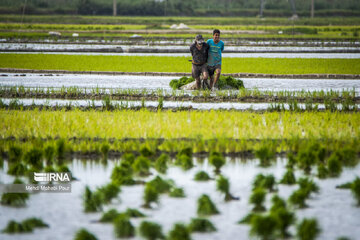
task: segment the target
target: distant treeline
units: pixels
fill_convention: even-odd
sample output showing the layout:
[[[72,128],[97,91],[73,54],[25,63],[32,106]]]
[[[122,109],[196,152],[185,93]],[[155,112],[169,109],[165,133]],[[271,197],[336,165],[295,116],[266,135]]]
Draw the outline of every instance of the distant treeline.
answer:
[[[116,0],[117,10],[117,15],[150,16],[255,16],[259,14],[260,0],[157,0]],[[113,15],[113,0],[28,0],[25,9],[25,14],[69,14],[92,15]],[[360,0],[315,0],[315,16],[358,16],[360,12]],[[288,0],[265,0],[265,7],[264,16],[277,17],[288,16],[292,14],[290,5]],[[0,0],[0,13],[5,14],[18,14],[23,12],[24,8],[25,0]],[[311,0],[295,0],[296,9],[299,16],[309,16]]]

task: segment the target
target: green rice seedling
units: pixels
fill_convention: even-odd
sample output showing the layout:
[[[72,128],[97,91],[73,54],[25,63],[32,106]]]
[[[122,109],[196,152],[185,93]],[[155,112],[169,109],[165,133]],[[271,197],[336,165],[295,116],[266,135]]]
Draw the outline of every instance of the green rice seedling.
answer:
[[[146,147],[147,146],[142,146],[140,150],[140,154],[145,157],[150,157],[155,154]]]
[[[263,206],[266,196],[266,190],[260,187],[255,189],[254,189],[250,197],[249,202],[252,204],[254,204],[253,210],[251,211],[257,212],[261,212],[266,210],[264,206]]]
[[[152,186],[160,193],[165,193],[169,192],[172,187],[173,187],[173,183],[169,180],[165,180],[160,177],[161,176],[156,176],[155,178],[147,183],[147,185],[151,185]]]
[[[312,240],[316,239],[319,234],[320,234],[321,230],[318,225],[318,223],[316,219],[303,219],[299,225],[297,227],[297,237],[301,240]]]
[[[125,153],[122,157],[123,161],[130,164],[131,165],[133,164],[135,160],[135,156],[131,153]]]
[[[207,181],[211,179],[209,175],[204,171],[200,171],[196,173],[194,179],[196,181]]]
[[[13,145],[11,146],[10,147],[8,152],[9,156],[9,162],[12,163],[18,162],[21,161],[21,160],[23,153],[22,149],[19,146]]]
[[[221,154],[222,153],[215,152],[211,152],[209,158],[209,163],[215,167],[215,170],[214,170],[216,174],[219,174],[221,168],[226,162],[224,158]]]
[[[262,174],[258,174],[255,178],[254,182],[253,183],[253,189],[260,188],[268,189],[271,192],[275,191],[274,186],[276,183],[275,177],[272,174],[265,176]]]
[[[28,171],[27,166],[20,162],[16,162],[18,163],[13,163],[9,165],[9,168],[7,174],[15,176],[21,176],[26,175],[24,174]]]
[[[29,226],[31,228],[48,228],[49,226],[48,224],[44,223],[41,219],[37,218],[29,218],[22,221],[22,225],[25,226]]]
[[[20,207],[25,206],[26,202],[29,198],[29,193],[3,193],[1,197],[1,204],[13,207]],[[24,182],[19,179],[15,179],[13,183],[14,184],[24,184]]]
[[[192,158],[184,154],[180,155],[177,159],[177,162],[180,162],[180,164],[183,170],[188,170],[192,168],[193,167],[194,167],[193,161]]]
[[[354,167],[358,164],[358,160],[356,150],[352,147],[348,146],[344,146],[336,151],[335,152],[341,162],[344,166],[349,167]]]
[[[111,209],[109,210],[102,215],[99,221],[104,223],[108,223],[113,222],[116,217],[120,214],[116,209]]]
[[[133,226],[130,221],[128,216],[120,214],[120,215],[117,216],[113,223],[114,225],[114,229],[116,237],[122,238],[126,238],[133,237],[135,234],[135,230]]]
[[[56,149],[57,159],[59,164],[63,162],[62,161],[65,159],[65,155],[66,147],[65,140],[63,139],[59,139],[58,141],[57,139],[56,145]]]
[[[146,184],[144,191],[144,197],[143,195],[144,202],[143,207],[147,208],[151,208],[151,206],[150,204],[154,202],[158,202],[159,198],[159,193],[155,187],[151,184]]]
[[[275,210],[274,209],[271,213],[271,217],[272,215],[276,221],[277,225],[277,227],[280,231],[280,236],[285,239],[286,238],[290,237],[292,235],[288,232],[288,228],[295,222],[295,217],[294,213],[291,212],[285,208],[279,208]]]
[[[352,185],[353,182],[349,182],[339,185],[336,186],[337,189],[351,189]]]
[[[177,90],[175,89],[180,89],[181,86],[185,85],[194,81],[195,80],[191,77],[187,78],[189,77],[184,76],[179,79],[174,79],[170,81],[170,84],[169,84],[172,89]]]
[[[105,95],[107,96],[104,96],[102,103],[104,111],[105,110],[110,111],[114,109],[115,108],[109,96]]]
[[[309,195],[309,193],[304,189],[298,189],[291,194],[289,198],[289,201],[291,204],[300,208],[305,208],[307,207],[306,202],[305,202]]]
[[[191,147],[186,147],[182,149],[178,152],[177,156],[185,155],[191,158],[192,158],[193,151]]]
[[[273,160],[275,156],[275,151],[268,146],[266,145],[264,145],[259,148],[259,149],[255,151],[255,155],[260,161],[260,166],[263,167],[267,167],[271,166],[271,160]]]
[[[217,190],[225,194],[225,201],[235,200],[239,200],[240,199],[235,197],[229,192],[230,190],[230,185],[229,180],[221,175],[220,176],[217,180],[216,186]]]
[[[288,168],[286,172],[280,182],[281,184],[292,185],[296,183],[296,179],[292,169],[290,168]]]
[[[351,186],[351,190],[354,196],[357,201],[357,205],[360,206],[360,179],[358,176],[354,181]]]
[[[103,186],[96,189],[95,195],[98,194],[101,196],[101,202],[106,204],[110,203],[113,198],[117,197],[117,196],[119,193],[121,191],[119,186],[113,183],[109,183],[109,184]]]
[[[188,227],[190,232],[212,232],[216,231],[216,229],[212,222],[207,219],[203,218],[192,218],[190,223]]]
[[[117,185],[133,185],[135,184],[135,180],[133,180],[132,175],[133,170],[130,164],[126,162],[122,162],[120,166],[115,166],[112,171],[111,178],[112,182]]]
[[[41,170],[43,167],[42,159],[43,153],[42,149],[35,147],[29,150],[29,151],[25,153],[24,157],[24,161],[36,169]]]
[[[183,188],[172,188],[170,191],[169,195],[170,197],[179,198],[184,198],[185,196],[185,194]]]
[[[319,163],[318,166],[317,170],[317,174],[318,178],[323,179],[325,179],[329,174],[329,172],[325,165],[323,163]]]
[[[165,239],[165,238],[162,232],[162,226],[156,223],[147,221],[144,221],[140,224],[139,229],[140,235],[146,239],[151,240],[161,239]]]
[[[150,160],[146,157],[142,156],[138,156],[140,157],[137,157],[132,166],[134,170],[134,172],[140,175],[141,176],[148,176],[150,173]]]
[[[0,169],[3,169],[4,165],[4,160],[2,156],[1,155],[1,150],[0,152]]]
[[[251,219],[250,231],[250,235],[257,236],[261,239],[265,240],[274,239],[274,235],[276,230],[277,222],[275,218],[274,220],[274,217],[270,215],[265,216],[259,215],[254,215]]]
[[[201,196],[200,196],[197,202],[198,208],[197,206],[197,211],[198,215],[202,215],[206,216],[207,215],[211,215],[218,214],[219,212],[214,204],[211,200],[208,195],[204,194]]]
[[[312,168],[312,164],[313,165],[318,161],[317,158],[316,152],[310,147],[306,147],[308,148],[300,149],[300,150],[297,156],[297,162],[300,168],[304,170],[305,174],[310,174]]]
[[[97,237],[91,233],[86,230],[85,228],[82,228],[78,230],[75,235],[74,240],[97,240]]]
[[[46,162],[47,165],[51,165],[53,162],[55,154],[55,148],[52,146],[50,145],[44,148],[44,155]]]
[[[96,212],[102,209],[102,196],[98,193],[97,192],[93,193],[87,185],[85,188],[84,198],[83,196],[84,211],[87,212]]]
[[[336,154],[332,154],[327,160],[327,166],[329,174],[332,177],[337,177],[341,174],[342,170],[342,165],[340,161],[338,156]]]
[[[28,233],[33,231],[33,228],[31,226],[27,225],[24,226],[22,223],[18,223],[18,222],[11,220],[13,221],[9,221],[7,225],[2,231],[4,233],[12,234],[19,233]]]
[[[271,200],[272,202],[272,208],[271,206],[270,212],[271,212],[275,211],[280,208],[286,208],[286,201],[281,198],[277,195],[274,195]]]
[[[239,219],[238,224],[250,224],[251,222],[252,217],[256,215],[256,214],[252,212],[250,213],[240,220]]]
[[[163,108],[164,100],[162,96],[161,95],[158,99],[158,104],[157,108],[158,110],[162,110]]]
[[[129,216],[131,218],[138,218],[145,217],[147,216],[138,210],[136,209],[127,208],[127,211],[126,209],[125,214]]]
[[[160,173],[161,173],[165,174],[167,170],[167,164],[169,160],[169,156],[167,154],[163,153],[158,157],[160,158],[157,158],[155,162],[155,166],[154,166],[156,170]]]
[[[100,149],[104,160],[106,160],[108,157],[108,153],[110,149],[110,147],[108,143],[106,142],[102,143],[102,144]]]
[[[300,189],[304,189],[308,194],[309,196],[312,193],[317,193],[319,192],[319,188],[317,184],[312,180],[310,180],[307,178],[300,178],[298,181],[298,183],[300,187]]]
[[[190,240],[191,238],[190,233],[188,229],[184,224],[180,223],[176,223],[172,229],[170,231],[167,237],[168,240]]]
[[[335,102],[330,98],[325,98],[324,102],[325,108],[325,110],[329,111],[334,112],[338,110]]]

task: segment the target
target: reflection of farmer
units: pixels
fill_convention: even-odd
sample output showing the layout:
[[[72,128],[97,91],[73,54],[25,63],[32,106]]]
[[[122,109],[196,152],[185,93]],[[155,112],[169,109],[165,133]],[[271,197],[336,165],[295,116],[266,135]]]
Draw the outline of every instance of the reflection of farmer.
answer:
[[[204,81],[206,81],[208,77],[207,63],[208,56],[209,44],[205,43],[203,38],[202,35],[198,35],[195,37],[195,41],[190,47],[190,51],[192,55],[192,76],[196,81],[197,89],[200,89],[201,85],[200,76],[202,72]]]
[[[209,45],[209,49],[207,62],[209,75],[212,76],[215,72],[215,77],[211,77],[210,86],[213,91],[215,84],[219,78],[220,77],[221,69],[222,52],[224,49],[224,42],[220,40],[220,30],[216,29],[213,32],[213,39],[211,39],[207,40],[207,44]]]

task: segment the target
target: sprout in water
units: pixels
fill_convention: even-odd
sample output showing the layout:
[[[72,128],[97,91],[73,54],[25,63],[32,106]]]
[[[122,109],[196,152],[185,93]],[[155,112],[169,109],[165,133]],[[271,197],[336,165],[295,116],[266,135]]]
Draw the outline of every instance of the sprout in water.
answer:
[[[167,168],[167,162],[169,161],[169,157],[168,155],[163,153],[164,154],[161,154],[159,158],[157,158],[155,162],[155,166],[154,166],[156,170],[160,173],[161,173],[165,174],[167,170],[168,166]]]
[[[191,233],[192,232],[211,232],[216,231],[216,229],[212,223],[212,222],[207,219],[203,218],[193,218],[191,221],[191,222],[188,227]]]
[[[165,238],[162,232],[162,226],[156,223],[145,221],[143,221],[140,225],[139,229],[140,233],[140,235],[146,239],[150,240],[163,239]]]
[[[129,162],[122,162],[120,166],[115,166],[112,171],[111,178],[113,183],[117,185],[133,185],[135,184],[135,180],[133,180],[132,175],[132,168]]]
[[[120,214],[114,221],[114,227],[115,235],[120,238],[126,238],[133,237],[135,234],[135,230],[128,217],[125,215]]]
[[[1,204],[4,205],[15,207],[20,207],[25,206],[26,202],[29,198],[29,193],[3,193],[3,195],[1,197]],[[14,184],[24,184],[24,182],[19,179],[15,179],[13,183]]]
[[[317,174],[318,178],[323,179],[324,179],[328,176],[329,172],[325,165],[323,163],[319,163],[317,170]]]
[[[106,185],[98,188],[96,192],[96,194],[102,195],[101,196],[102,202],[106,204],[110,203],[113,198],[117,197],[118,193],[120,192],[120,188],[119,186],[112,183],[110,183]]]
[[[271,192],[275,191],[274,186],[276,183],[275,177],[274,176],[270,174],[270,175],[265,176],[261,174],[258,174],[255,178],[254,182],[253,183],[253,189],[260,188],[258,187],[262,188],[267,189]]]
[[[96,236],[86,230],[87,229],[81,228],[83,229],[78,230],[75,235],[74,240],[97,240]]]
[[[34,168],[40,170],[43,168],[42,159],[43,153],[42,149],[36,147],[32,148],[32,149],[25,153],[24,158],[25,162],[27,163]]]
[[[200,171],[196,173],[194,179],[196,181],[207,181],[211,179],[209,175],[204,171]]]
[[[54,158],[55,154],[55,148],[52,146],[50,145],[44,148],[44,155],[46,162],[47,165],[52,165],[53,163]]]
[[[303,208],[307,207],[306,203],[305,202],[309,195],[307,191],[303,189],[298,189],[291,194],[289,198],[289,202],[293,205],[299,207],[299,208]]]
[[[263,167],[267,167],[271,166],[271,160],[273,160],[275,156],[275,151],[269,146],[265,145],[259,148],[259,149],[255,151],[255,155],[260,161],[260,166]]]
[[[358,176],[354,181],[351,186],[351,190],[353,194],[357,201],[357,205],[360,206],[360,179]]]
[[[144,203],[143,207],[147,208],[151,208],[151,203],[153,202],[157,202],[159,198],[159,193],[155,187],[151,184],[146,184],[144,192],[144,194],[143,198],[145,203]]]
[[[103,214],[99,221],[102,222],[106,223],[109,222],[113,222],[115,218],[119,215],[119,212],[115,209],[110,209],[110,210],[104,213]]]
[[[22,158],[23,152],[21,148],[19,146],[13,145],[14,146],[10,146],[8,154],[9,154],[9,164],[13,163],[20,162],[21,158]]]
[[[41,219],[37,218],[27,218],[29,219],[25,219],[22,223],[23,225],[30,226],[32,228],[48,228],[49,226],[48,224],[44,223]]]
[[[32,232],[34,228],[48,228],[49,226],[48,224],[44,223],[41,219],[37,218],[28,218],[30,219],[26,219],[20,223],[19,223],[15,221],[10,221],[5,229],[2,230],[2,232],[10,234],[21,233]]]
[[[229,180],[221,175],[217,180],[217,184],[216,186],[218,191],[223,192],[221,193],[225,194],[225,201],[235,200],[239,200],[239,198],[235,197],[229,192],[230,190],[230,185]]]
[[[261,212],[266,210],[264,206],[263,205],[265,200],[266,194],[266,193],[265,189],[261,188],[258,188],[254,189],[250,197],[249,202],[254,205],[253,211],[256,212]]]
[[[251,222],[252,217],[256,215],[257,214],[251,213],[250,213],[247,215],[239,221],[237,222],[240,224],[250,224]]]
[[[150,175],[149,168],[150,170],[150,162],[148,158],[143,156],[139,156],[135,161],[132,166],[134,170],[134,172],[139,174],[141,176],[146,176]]]
[[[9,169],[7,173],[8,174],[14,176],[24,176],[25,174],[28,170],[26,166],[27,165],[25,165],[21,162],[15,162],[17,163],[13,163],[9,164]]]
[[[100,194],[96,192],[94,193],[92,192],[88,186],[86,186],[83,200],[84,202],[84,211],[87,212],[94,212],[98,211],[102,209],[102,198]]]
[[[170,197],[179,198],[184,198],[185,196],[185,194],[183,188],[172,188],[170,191],[169,195]]]
[[[145,146],[143,146],[142,148],[141,146],[140,153],[141,155],[145,157],[150,157],[155,154],[151,151]]]
[[[340,161],[338,156],[336,154],[332,154],[328,159],[327,161],[327,165],[330,177],[337,177],[341,174],[342,170],[342,165]]]
[[[197,211],[198,215],[209,215],[218,214],[219,212],[214,204],[211,200],[208,195],[203,194],[198,200],[198,206]]]
[[[303,220],[297,227],[297,237],[301,240],[310,240],[317,239],[315,238],[319,235],[321,231],[319,227],[316,219],[303,219]]]
[[[185,225],[180,223],[176,223],[173,228],[169,233],[168,237],[166,238],[169,240],[189,240],[191,239],[190,234],[188,229]]]
[[[280,182],[280,183],[288,185],[292,185],[296,183],[295,175],[294,174],[292,169],[290,168],[288,168],[286,173],[284,175]]]
[[[159,193],[165,193],[169,192],[173,185],[172,181],[170,180],[163,180],[160,176],[156,176],[155,178],[147,183],[148,184],[152,185]]]
[[[276,219],[277,223],[277,227],[280,231],[281,237],[284,238],[291,236],[289,232],[288,234],[288,230],[289,226],[295,222],[295,214],[286,209],[286,202],[278,196],[276,194],[272,199],[273,204],[270,210],[270,214]]]
[[[146,217],[146,215],[139,211],[140,210],[130,208],[126,208],[128,209],[125,212],[125,214],[129,216],[131,218],[137,218]]]
[[[220,170],[221,168],[226,162],[222,155],[220,155],[222,154],[217,152],[213,152],[210,154],[209,161],[215,168],[215,173],[218,174],[220,173]]]
[[[254,235],[260,237],[260,239],[268,240],[269,239],[274,239],[274,234],[276,230],[277,222],[275,218],[270,215],[266,216],[259,215],[255,215],[251,218],[251,222],[250,235]]]
[[[319,192],[319,188],[313,180],[309,180],[308,178],[300,178],[298,181],[300,188],[301,189],[305,190],[308,194],[309,196],[311,193],[315,193]]]
[[[109,144],[106,142],[104,142],[101,146],[100,150],[102,154],[104,160],[107,160],[108,156],[108,151],[109,153],[110,148]]]

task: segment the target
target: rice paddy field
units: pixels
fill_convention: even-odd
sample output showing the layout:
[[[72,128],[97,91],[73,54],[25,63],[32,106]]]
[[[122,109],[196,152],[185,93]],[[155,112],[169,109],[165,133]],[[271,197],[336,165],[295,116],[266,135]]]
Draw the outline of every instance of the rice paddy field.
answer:
[[[284,19],[232,18],[164,18],[26,16],[0,15],[0,240],[37,239],[161,239],[178,240],[282,239],[320,240],[360,239],[360,70],[359,18],[329,18],[289,20]],[[220,28],[228,52],[223,53],[222,81],[237,85],[231,89],[222,89],[220,82],[216,91],[180,89],[180,84],[191,71],[190,54],[185,51],[197,32],[209,38],[214,27]],[[39,184],[50,187],[60,186],[58,181],[35,181],[34,173],[71,173],[70,191],[59,193],[29,191],[25,192],[8,192],[6,185]],[[171,30],[170,25],[186,23],[190,30]],[[49,36],[49,31],[61,32],[60,36]]]

